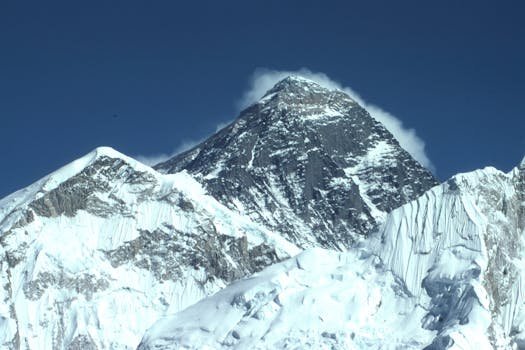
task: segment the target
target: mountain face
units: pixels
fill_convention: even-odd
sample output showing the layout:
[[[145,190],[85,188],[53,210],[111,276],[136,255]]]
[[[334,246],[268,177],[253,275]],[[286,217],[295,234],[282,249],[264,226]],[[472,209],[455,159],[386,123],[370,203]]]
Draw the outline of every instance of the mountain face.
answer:
[[[423,320],[423,327],[436,331],[437,335],[433,345],[437,348],[455,344],[459,347],[473,348],[472,339],[483,341],[485,348],[523,348],[525,344],[525,303],[523,287],[525,272],[525,167],[523,163],[507,174],[492,168],[487,168],[466,174],[457,175],[446,183],[429,191],[417,200],[394,211],[389,215],[382,233],[381,258],[390,269],[405,282],[408,290],[420,300],[428,300],[428,314]]]
[[[317,249],[309,250],[289,260],[266,269],[250,278],[235,283],[177,314],[160,320],[146,332],[139,350],[184,348],[245,349],[291,348],[312,349],[365,349],[520,349],[525,347],[525,207],[525,162],[507,174],[491,168],[458,175],[388,214],[383,225],[358,247],[342,253]]]
[[[258,102],[242,112],[237,120],[201,144],[155,167],[161,173],[175,173],[185,170],[196,178],[212,196],[229,208],[262,224],[301,247],[319,246],[341,250],[350,247],[359,235],[365,235],[376,227],[386,213],[417,197],[437,183],[436,179],[407,153],[387,130],[346,94],[338,90],[329,90],[312,81],[292,76],[281,81]]]
[[[230,282],[298,253],[299,249],[275,234],[224,207],[205,193],[201,186],[186,173],[163,175],[109,148],[100,148],[0,202],[0,348],[5,349],[132,349],[137,346],[144,331],[156,320],[167,313],[173,313],[224,287]]]
[[[270,348],[333,349],[525,349],[525,160],[508,174],[492,168],[457,175],[441,185],[403,149],[388,131],[347,95],[298,77],[290,77],[276,84],[260,101],[243,111],[238,119],[200,145],[152,169],[109,148],[100,148],[0,201],[0,347],[4,349],[180,349],[266,349]]]

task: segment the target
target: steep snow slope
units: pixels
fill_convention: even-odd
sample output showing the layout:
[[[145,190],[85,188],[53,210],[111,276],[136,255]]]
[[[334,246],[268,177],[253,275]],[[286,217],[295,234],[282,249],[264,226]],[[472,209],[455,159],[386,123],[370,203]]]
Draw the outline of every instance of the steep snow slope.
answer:
[[[171,317],[164,318],[145,334],[139,350],[166,349],[217,349],[222,348],[245,349],[376,349],[380,348],[419,349],[431,342],[433,332],[420,328],[420,320],[426,312],[406,292],[403,285],[390,273],[381,268],[377,257],[359,255],[363,252],[352,250],[346,253],[338,253],[317,248],[309,250],[292,259],[268,268],[262,272],[233,284],[225,289]]]
[[[468,346],[474,338],[480,339],[484,336],[487,349],[489,343],[494,347],[506,347],[513,343],[523,346],[525,337],[524,298],[523,284],[525,275],[525,169],[523,165],[506,174],[492,168],[487,168],[470,173],[457,175],[446,183],[431,190],[417,200],[394,211],[389,215],[381,235],[381,244],[376,248],[386,265],[406,282],[408,290],[423,301],[430,298],[428,315],[424,318],[424,327],[438,331],[437,344],[456,344],[459,348]]]
[[[0,347],[8,349],[131,349],[137,346],[144,330],[165,313],[173,313],[224,287],[228,283],[299,252],[295,246],[226,208],[205,193],[201,186],[187,174],[162,175],[150,168],[109,148],[100,148],[22,190],[0,201]]]
[[[339,249],[349,248],[358,235],[365,235],[381,221],[385,213],[417,197],[437,183],[433,176],[407,153],[387,130],[344,92],[325,88],[312,81],[292,75],[278,83],[258,102],[242,112],[237,120],[198,146],[155,167],[161,172],[170,173],[186,170],[205,186],[212,195],[223,204],[284,235],[291,241],[302,247],[317,246]]]
[[[200,348],[204,347],[246,349],[254,344],[260,348],[268,348],[289,346],[293,348],[351,348],[480,349],[525,347],[525,310],[523,281],[525,277],[525,168],[524,164],[507,174],[491,168],[455,176],[445,184],[434,187],[419,198],[391,212],[378,232],[362,242],[361,251],[352,249],[345,253],[313,251],[266,270],[252,278],[241,281],[181,312],[158,322],[145,334],[140,349]]]

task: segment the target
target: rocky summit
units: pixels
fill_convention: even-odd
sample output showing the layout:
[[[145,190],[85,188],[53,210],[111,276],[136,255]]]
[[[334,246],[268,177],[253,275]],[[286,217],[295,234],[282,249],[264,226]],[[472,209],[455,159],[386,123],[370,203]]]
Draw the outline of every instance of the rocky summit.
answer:
[[[234,122],[199,145],[154,167],[162,173],[175,173],[185,170],[202,183],[210,194],[227,207],[281,234],[300,247],[318,246],[342,250],[351,246],[357,237],[367,234],[377,227],[386,213],[417,197],[438,183],[433,175],[406,152],[388,130],[343,91],[328,89],[310,80],[291,75],[278,83],[256,103],[244,110]]]

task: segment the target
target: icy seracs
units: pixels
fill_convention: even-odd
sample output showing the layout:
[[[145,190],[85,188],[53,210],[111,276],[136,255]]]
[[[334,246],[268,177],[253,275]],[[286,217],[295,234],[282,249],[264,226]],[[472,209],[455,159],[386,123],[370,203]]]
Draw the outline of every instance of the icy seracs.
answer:
[[[317,248],[308,250],[287,261],[268,268],[262,272],[233,284],[214,295],[188,308],[172,317],[164,318],[145,334],[139,350],[168,349],[327,349],[421,348],[431,340],[433,332],[420,328],[420,320],[426,312],[406,291],[401,281],[380,266],[379,258],[356,249],[344,254]]]

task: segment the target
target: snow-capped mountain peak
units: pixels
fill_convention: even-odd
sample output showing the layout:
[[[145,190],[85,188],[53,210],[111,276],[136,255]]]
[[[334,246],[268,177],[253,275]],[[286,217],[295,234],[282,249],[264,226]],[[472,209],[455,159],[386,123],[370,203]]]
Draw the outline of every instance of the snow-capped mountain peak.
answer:
[[[340,90],[324,86],[314,81],[298,76],[293,75],[285,78],[277,83],[269,90],[264,95],[255,105],[259,107],[261,111],[268,110],[273,110],[272,119],[279,116],[289,118],[294,118],[298,120],[316,120],[323,123],[323,119],[338,118],[342,118],[346,111],[359,105],[348,95]],[[259,113],[257,117],[262,117],[263,113]],[[295,111],[290,115],[289,111]],[[278,111],[282,113],[274,113]]]
[[[29,203],[42,197],[47,193],[57,189],[60,185],[79,174],[87,168],[95,166],[96,163],[106,159],[112,159],[116,161],[124,162],[135,170],[151,174],[156,172],[149,167],[109,147],[98,147],[87,154],[71,162],[37,181],[33,184],[0,200],[0,228],[4,229],[15,220],[19,220],[17,214],[26,208]]]
[[[228,283],[299,252],[298,248],[278,235],[226,208],[206,193],[205,189],[186,172],[164,175],[110,148],[99,148],[59,169],[28,187],[2,200],[0,208],[0,347],[10,349],[127,349],[136,347],[144,330],[162,315],[176,311],[223,287]]]
[[[325,87],[306,79],[292,76],[280,81],[257,103],[243,111],[237,120],[199,145],[153,169],[108,147],[100,147],[22,190],[0,201],[0,306],[0,345],[10,349],[24,347],[32,349],[106,348],[125,349],[137,346],[143,332],[159,317],[176,312],[221,289],[230,283],[297,254],[304,248],[319,247],[345,251],[381,225],[388,212],[419,196],[437,183],[431,173],[414,160],[385,128],[342,91]],[[330,283],[346,272],[358,277],[372,272],[373,298],[381,284],[393,282],[394,277],[363,266],[349,267],[355,256],[325,253],[317,250],[283,266],[277,278],[298,273],[301,281],[286,283],[283,288],[304,288],[303,281]],[[303,265],[318,258],[333,261],[326,274],[310,275],[319,271]],[[394,296],[400,287],[396,281],[387,293]],[[336,291],[338,299],[354,279]],[[359,294],[352,308],[369,296]],[[365,337],[356,340],[357,344],[369,341]],[[284,308],[292,311],[296,304],[290,304]]]
[[[100,147],[8,197],[0,200],[0,347],[8,349],[135,349],[146,329],[162,318],[144,337],[141,348],[262,348],[287,347],[344,349],[349,348],[477,349],[525,347],[525,159],[508,174],[491,167],[455,176],[440,186],[430,172],[413,159],[385,127],[341,90],[333,89],[295,75],[281,80],[256,103],[244,110],[234,122],[191,150],[151,168],[108,147]]]
[[[313,80],[297,75],[291,75],[276,83],[272,88],[265,93],[258,103],[263,103],[269,100],[269,98],[278,95],[282,97],[287,96],[294,99],[301,99],[318,94],[331,95],[333,99],[338,98],[343,99],[354,104],[356,102],[342,91],[332,87],[325,86]],[[305,99],[303,103],[307,102]]]
[[[373,229],[387,212],[416,197],[437,183],[436,179],[404,150],[390,132],[342,91],[328,89],[310,80],[293,75],[280,81],[257,103],[244,110],[234,122],[199,145],[154,167],[162,173],[173,173],[186,170],[205,186],[209,193],[226,206],[280,233],[299,246],[307,247],[320,245],[327,248],[344,249],[352,245],[357,238]]]
[[[139,171],[155,173],[154,170],[138,161],[119,152],[110,147],[102,146],[96,148],[85,155],[69,163],[39,180],[29,187],[14,193],[0,200],[0,210],[4,210],[10,206],[17,206],[21,203],[15,199],[22,199],[21,193],[31,193],[35,194],[39,192],[46,192],[54,189],[64,182],[73,177],[88,167],[91,166],[102,158],[120,159]]]

